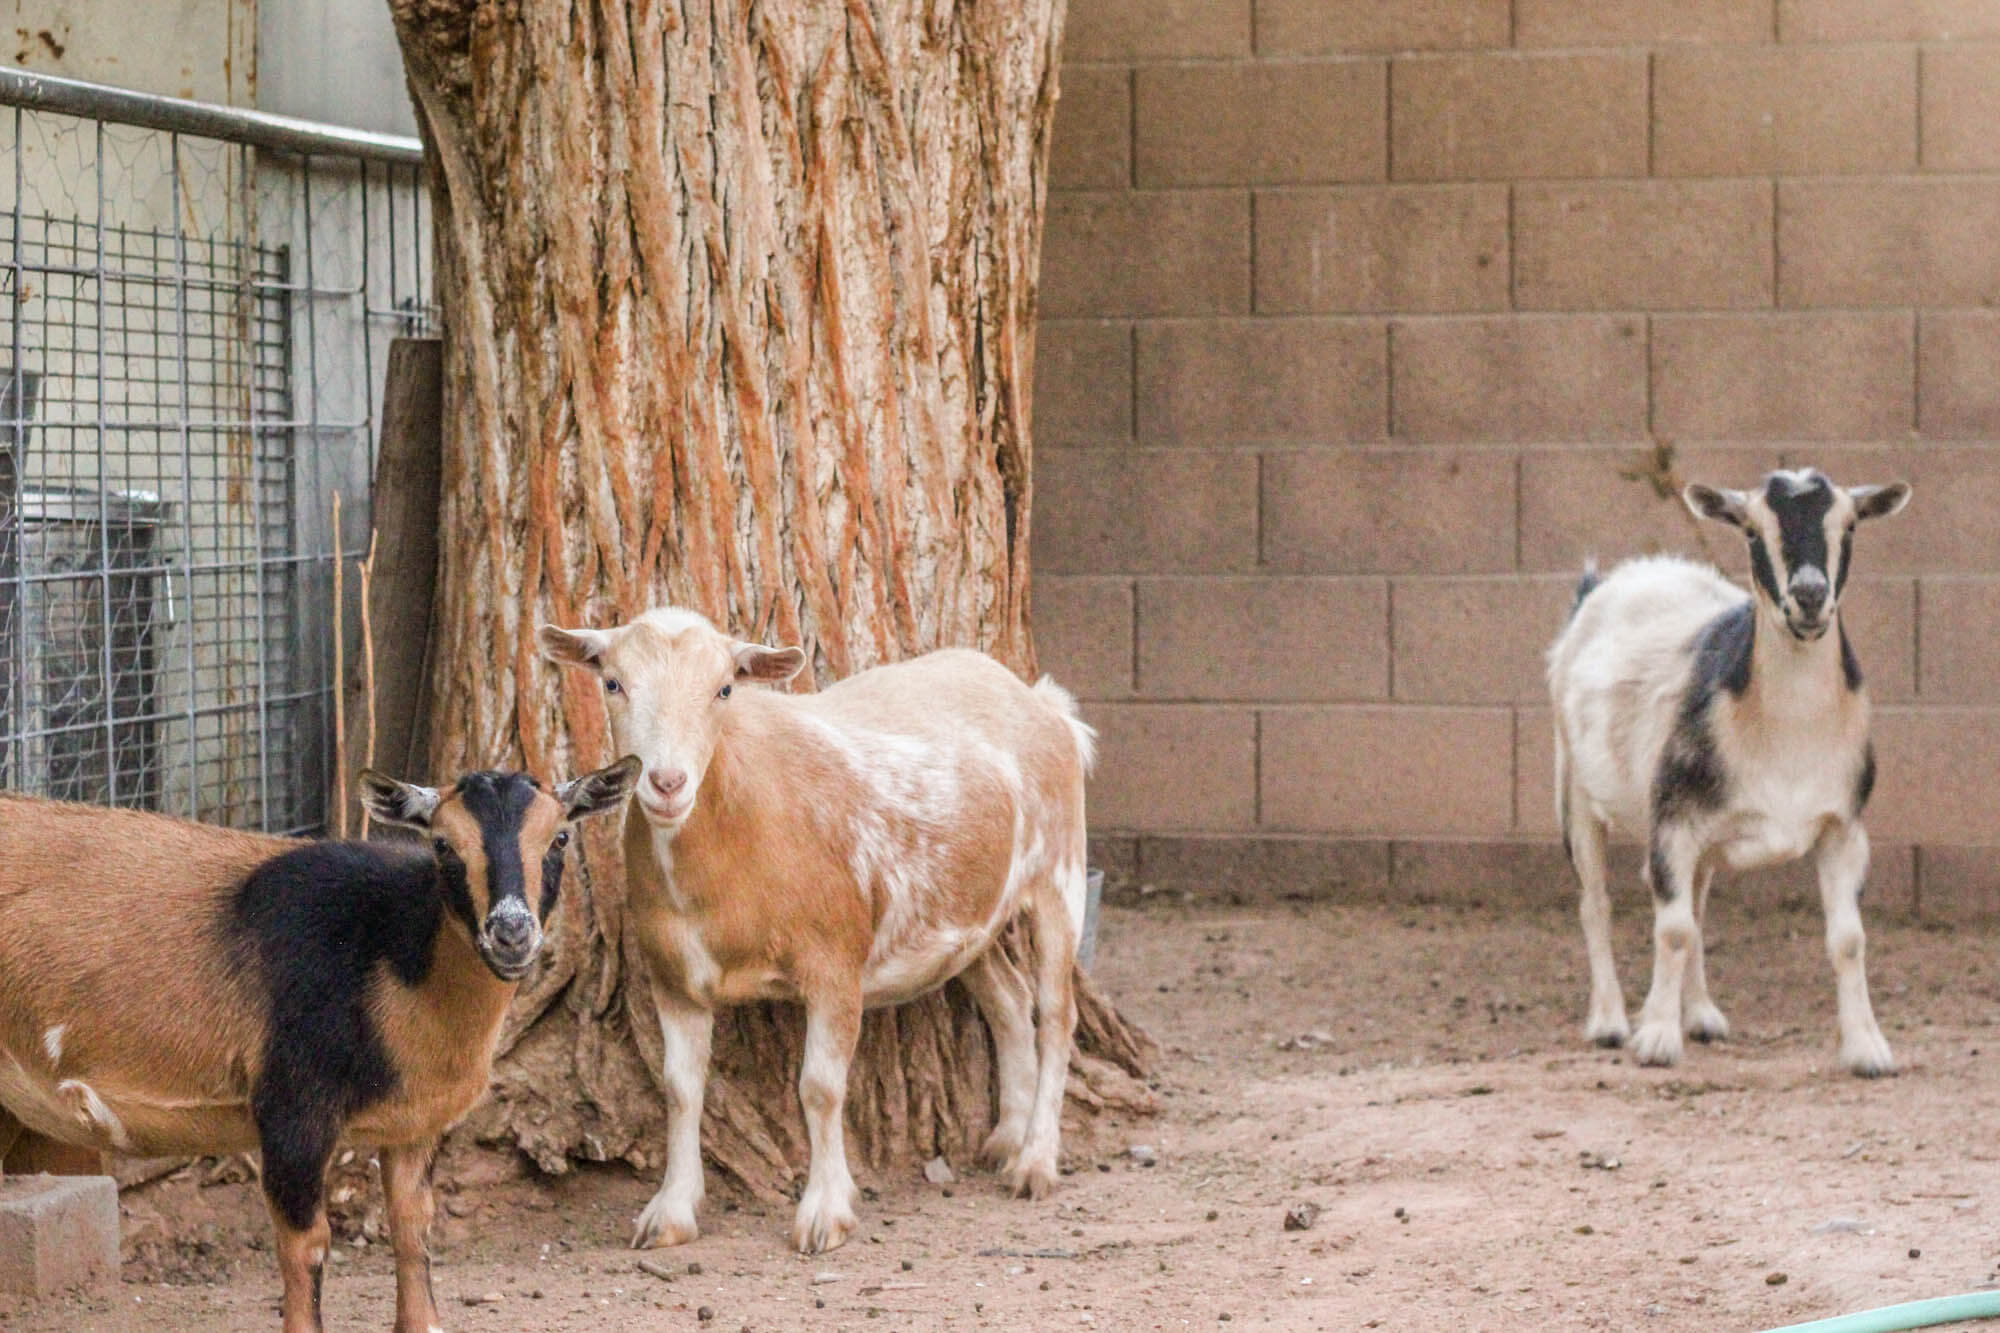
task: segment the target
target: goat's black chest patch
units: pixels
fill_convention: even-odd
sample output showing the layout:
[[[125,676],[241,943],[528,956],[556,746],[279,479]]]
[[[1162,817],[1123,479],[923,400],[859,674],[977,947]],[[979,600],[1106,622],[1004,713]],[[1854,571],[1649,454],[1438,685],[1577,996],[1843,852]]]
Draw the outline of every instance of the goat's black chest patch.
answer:
[[[1722,806],[1727,798],[1727,776],[1716,747],[1710,719],[1714,702],[1721,693],[1740,698],[1750,685],[1755,631],[1754,605],[1748,601],[1711,620],[1696,637],[1689,684],[1661,755],[1653,783],[1652,810],[1654,827]]]

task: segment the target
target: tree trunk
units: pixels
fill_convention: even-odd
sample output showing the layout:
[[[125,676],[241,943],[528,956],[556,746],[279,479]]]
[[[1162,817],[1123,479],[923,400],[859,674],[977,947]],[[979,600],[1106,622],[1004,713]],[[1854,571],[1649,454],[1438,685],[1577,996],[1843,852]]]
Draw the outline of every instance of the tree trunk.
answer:
[[[1035,666],[1028,628],[1029,414],[1036,276],[1063,0],[579,0],[390,0],[431,150],[447,394],[430,759],[436,773],[518,762],[541,774],[576,772],[613,758],[598,692],[537,660],[535,624],[612,624],[667,601],[700,609],[740,636],[805,645],[821,682],[938,645],[979,645],[1026,675]],[[616,821],[586,831],[550,960],[524,994],[504,1036],[497,1095],[471,1126],[480,1138],[515,1143],[551,1172],[580,1157],[650,1166],[660,1143],[659,1039],[637,949],[624,930]],[[851,1084],[850,1123],[864,1160],[873,1166],[976,1146],[992,1118],[987,1032],[957,985],[899,1010],[870,1016]],[[803,1030],[794,1011],[755,1005],[720,1021],[704,1135],[711,1159],[759,1192],[784,1192],[805,1154],[792,1086]],[[1079,1098],[1143,1106],[1148,1043],[1086,985],[1072,1090]]]

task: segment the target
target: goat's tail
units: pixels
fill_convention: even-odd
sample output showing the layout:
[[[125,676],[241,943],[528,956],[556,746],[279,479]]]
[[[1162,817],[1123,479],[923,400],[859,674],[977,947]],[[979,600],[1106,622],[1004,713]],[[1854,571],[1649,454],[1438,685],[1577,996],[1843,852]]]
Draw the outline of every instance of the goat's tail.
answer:
[[[1570,615],[1572,620],[1585,600],[1602,582],[1595,559],[1587,559],[1582,573],[1577,584]]]
[[[1096,730],[1082,720],[1075,697],[1051,677],[1045,675],[1033,686],[1033,692],[1053,708],[1069,726],[1083,770],[1087,774],[1093,769],[1096,750]]]

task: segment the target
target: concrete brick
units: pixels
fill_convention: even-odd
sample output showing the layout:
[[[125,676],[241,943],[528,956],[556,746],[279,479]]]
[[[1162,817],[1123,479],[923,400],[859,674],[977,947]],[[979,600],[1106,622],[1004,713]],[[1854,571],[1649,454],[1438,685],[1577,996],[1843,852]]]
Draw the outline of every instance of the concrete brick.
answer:
[[[1118,188],[1131,183],[1131,72],[1127,67],[1066,64],[1060,72],[1060,92],[1050,153],[1049,176],[1051,189]]]
[[[1908,507],[1896,517],[1864,525],[1856,542],[1855,569],[1865,576],[1969,574],[2000,573],[2000,525],[1992,521],[1990,498],[2000,493],[2000,451],[1976,445],[1835,446],[1787,452],[1790,465],[1819,465],[1842,485],[1908,480],[1915,491]]]
[[[1641,437],[1646,431],[1646,347],[1643,321],[1635,316],[1470,317],[1395,321],[1391,331],[1393,435],[1411,440],[1582,441]]]
[[[1656,175],[1732,176],[1777,174],[1886,172],[1911,169],[1916,161],[1916,56],[1908,47],[1849,47],[1827,48],[1734,46],[1668,48],[1655,56],[1653,94],[1653,170]]]
[[[108,1176],[34,1176],[12,1176],[0,1182],[0,1292],[37,1298],[117,1277],[119,1265],[119,1212],[116,1182]]]
[[[1522,48],[1543,47],[1637,46],[1679,43],[1756,43],[1770,40],[1773,32],[1773,0],[1648,0],[1644,3],[1605,4],[1602,0],[1516,0],[1515,43]]]
[[[2000,360],[2000,313],[1989,311],[1952,311],[1920,313],[1918,329],[1918,425],[1921,433],[1931,438],[2000,439]]]
[[[1508,0],[1259,0],[1256,15],[1256,45],[1260,55],[1300,56],[1503,47],[1508,44],[1510,21]]]
[[[1380,321],[1328,319],[1151,321],[1139,327],[1137,344],[1138,430],[1146,444],[1219,442],[1230,440],[1299,440],[1330,442],[1382,439],[1387,422],[1386,334]]]
[[[1135,148],[1136,182],[1141,186],[1314,183],[1381,180],[1386,171],[1386,65],[1380,61],[1318,61],[1299,63],[1211,64],[1142,66],[1136,76]]]
[[[1512,718],[1508,709],[1357,705],[1266,709],[1262,711],[1261,806],[1264,827],[1281,830],[1393,837],[1475,837],[1504,835],[1512,826]]]
[[[1547,699],[1544,656],[1549,643],[1561,629],[1573,598],[1575,578],[1566,575],[1538,578],[1398,579],[1393,584],[1392,603],[1394,697],[1399,700],[1453,704],[1538,702]]]
[[[1093,0],[1069,13],[1065,25],[1063,54],[1066,60],[1107,62],[1158,59],[1210,58],[1249,55],[1251,36],[1251,0]]]
[[[1780,295],[1785,305],[1890,305],[1979,306],[2000,303],[2000,180],[1933,180],[1885,179],[1864,181],[1802,181],[1781,183],[1779,190]]]
[[[1515,830],[1517,834],[1559,838],[1560,830],[1556,815],[1553,782],[1553,712],[1548,706],[1516,708],[1514,734]]]
[[[1921,55],[1921,162],[1926,169],[1960,171],[2000,169],[2000,135],[1993,131],[2000,122],[2000,45],[1962,45],[1926,49]],[[1990,12],[2000,18],[2000,5],[1989,5]]]
[[[1773,296],[1772,190],[1767,181],[1735,180],[1549,184],[1524,183],[1515,189],[1515,299],[1522,309],[1707,309],[1769,306]]]
[[[1094,829],[1148,831],[1244,831],[1255,825],[1256,717],[1253,709],[1192,705],[1100,703],[1084,705],[1085,720],[1098,729],[1098,762],[1088,795],[1090,821]]]
[[[1745,542],[1729,528],[1715,523],[1697,523],[1678,495],[1690,481],[1745,488],[1782,463],[1780,451],[1681,446],[1675,448],[1665,495],[1655,488],[1657,461],[1652,451],[1633,448],[1531,451],[1523,455],[1521,470],[1521,569],[1530,572],[1557,572],[1574,578],[1586,559],[1596,559],[1607,568],[1618,560],[1641,554],[1676,552],[1716,562],[1739,579],[1748,573]]]
[[[1575,902],[1575,879],[1560,846],[1556,842],[1484,841],[1480,842],[1408,840],[1392,844],[1392,893],[1397,901],[1412,903],[1445,903],[1469,907],[1503,907],[1529,911],[1568,908]],[[1632,901],[1636,896],[1619,884],[1614,889],[1614,900]],[[1577,965],[1584,963],[1580,933],[1574,944]]]
[[[1990,768],[1991,756],[2000,750],[2000,709],[1929,706],[1921,708],[1881,708],[1875,712],[1873,734],[1878,763],[1878,779],[1867,817],[1870,836],[1893,842],[1964,844],[1991,843],[2000,827],[2000,784],[1977,779]]]
[[[1989,0],[1779,0],[1779,36],[1785,42],[1910,41],[2000,37],[2000,9]]]
[[[1514,564],[1516,483],[1515,459],[1509,454],[1487,451],[1342,449],[1272,453],[1265,458],[1262,490],[1264,561],[1272,570],[1303,573],[1485,573],[1511,570]]]
[[[1925,921],[1969,925],[1989,925],[2000,918],[2000,848],[1989,846],[1950,846],[1928,845],[1923,848],[1917,899],[1919,916]]]
[[[1101,834],[1094,832],[1088,836],[1087,855],[1089,867],[1105,872],[1107,890],[1136,885],[1140,882],[1138,876],[1138,837],[1130,834]]]
[[[1391,91],[1392,175],[1399,180],[1465,180],[1645,175],[1647,168],[1647,62],[1641,53],[1528,56],[1504,53],[1398,59],[1394,66]]]
[[[1910,703],[1917,695],[1917,585],[1913,579],[1867,576],[1869,562],[1865,549],[1856,559],[1857,573],[1844,592],[1840,605],[1841,618],[1867,682],[1872,701],[1878,704]],[[1874,535],[1873,527],[1864,531],[1857,547]]]
[[[1040,573],[1189,572],[1247,571],[1257,564],[1258,462],[1252,453],[1179,450],[1044,450],[1038,452],[1033,561]]]
[[[1131,580],[1120,577],[1041,575],[1033,581],[1033,621],[1040,668],[1082,699],[1123,699],[1132,695],[1134,666],[1134,593]]]
[[[1044,319],[1037,326],[1033,409],[1036,440],[1044,445],[1130,439],[1133,416],[1133,336],[1131,326],[1123,322]]]
[[[1921,648],[1920,696],[1925,703],[1981,704],[2000,699],[2000,655],[1994,648],[2000,641],[2000,576],[1931,576],[1921,580],[1919,641]]]
[[[1912,317],[1905,312],[1654,316],[1653,324],[1654,431],[1666,438],[1808,440],[1898,438],[1914,428],[1914,334]]]
[[[1048,198],[1040,293],[1041,312],[1046,318],[1227,314],[1247,312],[1250,284],[1248,196],[1216,191],[1121,192],[1061,192]]]
[[[1506,186],[1446,186],[1259,191],[1254,205],[1255,305],[1259,313],[1428,312],[1499,310],[1508,307],[1508,203]]]
[[[1263,836],[1146,837],[1139,840],[1139,872],[1143,882],[1160,889],[1188,892],[1201,901],[1234,904],[1265,900],[1337,903],[1380,902],[1389,898],[1389,844],[1384,841]]]
[[[1206,700],[1380,700],[1389,692],[1388,595],[1384,580],[1262,576],[1254,578],[1143,579],[1138,584],[1138,684],[1143,697]]]

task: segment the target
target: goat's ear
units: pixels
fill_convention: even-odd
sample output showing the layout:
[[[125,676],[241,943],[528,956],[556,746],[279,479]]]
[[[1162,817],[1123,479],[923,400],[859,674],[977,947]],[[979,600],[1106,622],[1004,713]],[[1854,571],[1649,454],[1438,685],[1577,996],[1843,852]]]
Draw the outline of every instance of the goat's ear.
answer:
[[[402,782],[370,769],[363,769],[356,777],[360,801],[373,816],[383,822],[427,831],[440,801],[440,794],[436,789]]]
[[[750,643],[738,643],[734,650],[737,678],[772,683],[784,682],[796,675],[806,665],[806,656],[802,649],[795,647],[776,649]]]
[[[555,795],[564,808],[566,819],[580,819],[612,810],[625,800],[638,780],[643,767],[642,759],[635,755],[627,755],[607,767],[574,778],[557,786]]]
[[[598,668],[609,645],[609,634],[605,631],[583,628],[571,630],[544,624],[537,629],[537,645],[544,659],[560,664],[594,669]]]
[[[1746,496],[1741,492],[1710,487],[1697,482],[1686,486],[1683,494],[1685,502],[1696,517],[1719,520],[1741,528],[1747,523]]]
[[[1912,492],[1910,483],[1900,481],[1885,485],[1866,485],[1849,488],[1848,493],[1855,505],[1857,519],[1863,520],[1890,516],[1898,512],[1907,504]]]

